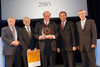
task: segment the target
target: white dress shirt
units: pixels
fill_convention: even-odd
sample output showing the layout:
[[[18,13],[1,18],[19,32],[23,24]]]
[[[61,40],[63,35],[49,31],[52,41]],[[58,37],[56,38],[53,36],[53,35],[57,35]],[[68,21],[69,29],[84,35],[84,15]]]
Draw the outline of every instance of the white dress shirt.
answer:
[[[26,31],[28,32],[28,29],[26,28],[29,28],[30,33],[31,31],[30,25],[29,27],[27,27],[25,26]]]
[[[67,21],[67,20],[64,22],[61,22],[61,27],[62,25],[62,23],[64,23],[64,28],[65,26],[65,25]]]
[[[81,27],[85,26],[86,19],[85,17],[85,20],[81,21]],[[83,23],[84,23],[84,24],[83,25]]]
[[[44,21],[45,26],[46,25],[46,21]],[[47,21],[47,26],[49,23],[49,21]]]

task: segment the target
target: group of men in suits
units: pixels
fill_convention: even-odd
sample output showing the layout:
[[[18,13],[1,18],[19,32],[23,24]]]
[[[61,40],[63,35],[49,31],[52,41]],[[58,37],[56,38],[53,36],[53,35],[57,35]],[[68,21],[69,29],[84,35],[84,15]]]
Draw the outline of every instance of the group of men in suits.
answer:
[[[84,10],[79,10],[78,14],[79,14],[80,21],[75,24],[75,23],[71,21],[67,21],[67,16],[66,12],[63,11],[59,13],[59,17],[61,21],[61,23],[57,25],[55,22],[51,21],[50,20],[50,16],[51,16],[50,12],[46,11],[43,14],[43,21],[36,23],[36,26],[34,30],[34,28],[30,26],[30,18],[26,17],[23,20],[23,24],[26,25],[22,28],[18,28],[20,27],[15,26],[15,19],[12,17],[8,18],[8,26],[3,28],[2,29],[1,33],[2,39],[4,43],[3,54],[5,55],[6,67],[12,67],[14,59],[15,59],[15,66],[17,67],[21,67],[21,56],[22,56],[24,63],[24,67],[26,67],[28,66],[27,61],[27,52],[31,53],[34,49],[36,53],[38,50],[38,45],[41,53],[41,55],[43,67],[48,67],[48,60],[50,63],[50,67],[54,67],[55,66],[56,52],[60,53],[60,51],[63,58],[64,64],[65,67],[76,67],[75,62],[75,58],[74,51],[78,49],[77,48],[80,50],[82,58],[82,61],[83,67],[89,67],[88,60],[90,61],[91,67],[95,67],[96,66],[95,61],[95,49],[97,36],[96,27],[94,20],[88,19],[86,17],[86,11]],[[43,33],[43,29],[47,27],[48,28],[50,28],[51,32],[48,36],[44,35]]]

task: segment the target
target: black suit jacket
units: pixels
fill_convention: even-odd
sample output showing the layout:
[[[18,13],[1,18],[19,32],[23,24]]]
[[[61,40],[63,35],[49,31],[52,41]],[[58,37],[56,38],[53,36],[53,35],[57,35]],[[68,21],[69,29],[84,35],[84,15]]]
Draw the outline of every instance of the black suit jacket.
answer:
[[[67,21],[64,27],[64,30],[62,30],[61,22],[58,26],[59,36],[58,40],[57,38],[58,44],[58,48],[62,49],[61,50],[62,52],[65,48],[66,51],[72,51],[72,47],[76,47],[76,34],[75,36],[76,32],[76,28],[75,30],[76,26],[75,23],[74,23],[70,21],[68,23]]]
[[[16,46],[10,45],[12,41],[14,41],[13,35],[11,30],[9,26],[6,27],[3,27],[1,31],[1,34],[2,40],[4,43],[3,51],[3,55],[12,55],[13,53],[14,47]],[[17,46],[17,49],[18,53],[21,53],[21,45]],[[15,27],[18,35],[18,30],[21,28],[16,26]]]
[[[83,50],[84,47],[87,51],[91,51],[95,49],[96,48],[92,49],[91,47],[92,43],[94,45],[96,45],[97,38],[97,34],[96,27],[94,20],[88,19],[86,19],[85,26],[84,25],[84,30],[82,30],[81,26],[81,22],[80,21],[75,24],[77,24],[77,28],[78,34],[77,32],[78,37],[77,35],[78,38],[77,38],[79,42],[78,41],[78,45],[80,46],[80,51],[84,51]]]
[[[38,39],[39,43],[39,47],[41,51],[42,52],[43,52],[45,47],[45,42],[47,41],[43,40],[39,40],[39,36],[42,35],[42,30],[45,26],[44,21],[40,21],[42,22],[38,22],[36,25],[35,32],[35,38]],[[55,22],[51,21],[50,20],[48,27],[51,28],[51,35],[54,35],[55,37],[55,38],[59,37],[58,36],[57,26]],[[51,45],[52,50],[55,51],[56,51],[56,40],[57,39],[53,39],[49,40],[49,41]]]
[[[26,53],[28,49],[29,49],[33,50],[36,46],[35,45],[34,33],[34,29],[35,28],[31,27],[31,40],[29,37],[27,30],[26,31],[25,27],[22,28],[18,31],[19,35],[19,40],[22,46],[22,54],[20,55],[25,56],[26,56]]]

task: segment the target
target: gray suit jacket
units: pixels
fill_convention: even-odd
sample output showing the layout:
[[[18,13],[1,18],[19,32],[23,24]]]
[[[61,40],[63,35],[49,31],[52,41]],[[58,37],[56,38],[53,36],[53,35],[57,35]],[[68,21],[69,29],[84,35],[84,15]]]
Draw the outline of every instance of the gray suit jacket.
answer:
[[[35,38],[38,39],[39,43],[39,47],[41,51],[42,52],[43,52],[45,47],[45,42],[47,41],[43,40],[39,40],[39,36],[42,35],[42,30],[45,26],[44,22],[42,20],[40,23],[39,21],[36,25],[35,32]],[[51,35],[55,35],[55,38],[59,37],[58,36],[57,26],[55,22],[51,21],[50,20],[48,27],[51,28]],[[53,51],[56,51],[56,39],[53,39],[49,40],[49,41],[51,45],[51,47]]]
[[[11,30],[9,26],[5,27],[3,27],[1,31],[1,34],[2,40],[4,43],[3,51],[3,55],[12,55],[13,53],[14,46],[12,45],[10,45],[12,41],[14,41],[13,35]],[[19,27],[15,26],[15,27],[18,32]],[[18,45],[18,47],[19,47],[19,46]],[[19,49],[20,51],[20,48]]]
[[[92,43],[94,45],[96,45],[97,39],[97,33],[96,26],[94,20],[88,19],[86,19],[86,24],[85,22],[84,30],[82,30],[81,26],[81,22],[80,21],[76,23],[77,25],[77,33],[78,31],[77,36],[78,34],[77,38],[78,36],[77,40],[78,38],[77,42],[78,40],[78,44],[80,47],[80,52],[81,50],[82,52],[84,47],[87,51],[91,51],[96,49],[94,48],[95,49],[91,48]]]

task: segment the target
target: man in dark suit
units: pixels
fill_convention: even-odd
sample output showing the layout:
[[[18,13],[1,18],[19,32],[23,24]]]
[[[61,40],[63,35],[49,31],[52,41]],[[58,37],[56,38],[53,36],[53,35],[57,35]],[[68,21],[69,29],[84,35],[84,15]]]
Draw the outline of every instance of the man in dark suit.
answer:
[[[1,31],[1,34],[2,40],[4,43],[3,51],[3,55],[5,55],[5,57],[6,67],[12,67],[13,65],[14,59],[15,61],[15,66],[17,67],[21,67],[21,46],[18,44],[20,44],[18,40],[18,33],[17,33],[19,29],[19,27],[15,26],[15,19],[13,17],[9,17],[8,20],[8,26],[7,27],[3,27]]]
[[[97,35],[96,26],[94,20],[90,19],[87,19],[86,16],[86,11],[84,10],[79,10],[78,14],[79,14],[80,21],[75,24],[77,24],[77,28],[78,34],[77,32],[78,37],[77,35],[78,39],[78,42],[79,40],[78,45],[79,45],[78,48],[80,50],[82,59],[83,67],[89,67],[88,60],[90,61],[91,67],[95,67],[96,66],[95,61],[95,48],[97,39]]]
[[[64,64],[65,67],[75,67],[75,61],[74,56],[75,56],[73,51],[77,50],[76,49],[76,40],[75,33],[76,35],[75,30],[75,24],[73,22],[69,21],[66,20],[67,16],[66,12],[63,11],[59,13],[60,18],[61,22],[58,26],[59,35],[58,40],[59,44],[58,42],[58,46],[57,51],[59,54],[60,50],[63,58]]]
[[[34,33],[34,28],[30,26],[30,18],[26,17],[23,19],[23,24],[26,26],[22,28],[18,31],[19,35],[19,40],[21,44],[22,48],[22,53],[21,54],[23,58],[24,63],[24,67],[27,67],[28,66],[27,59],[27,52],[31,53],[33,49],[34,50],[36,51],[34,52],[37,52],[37,48],[35,44]]]
[[[41,53],[42,57],[43,67],[48,67],[48,59],[50,62],[50,67],[54,67],[55,63],[55,59],[56,45],[56,38],[58,37],[57,26],[55,22],[51,21],[50,20],[50,14],[51,16],[50,12],[46,11],[43,13],[43,18],[44,20],[40,22],[39,21],[36,25],[35,32],[35,38],[38,39],[39,46]],[[43,29],[46,28],[46,27],[51,29],[51,33],[47,36],[43,33]],[[46,32],[48,32],[47,30]]]

